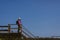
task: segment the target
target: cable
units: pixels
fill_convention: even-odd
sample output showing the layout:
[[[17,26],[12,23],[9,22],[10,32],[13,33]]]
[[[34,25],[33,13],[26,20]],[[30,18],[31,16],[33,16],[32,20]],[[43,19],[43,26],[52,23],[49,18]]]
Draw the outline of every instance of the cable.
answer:
[[[22,25],[24,30],[25,30],[31,35],[35,38],[35,34],[34,36],[27,28]]]
[[[26,33],[27,32],[22,31],[24,34],[31,38],[31,36]]]

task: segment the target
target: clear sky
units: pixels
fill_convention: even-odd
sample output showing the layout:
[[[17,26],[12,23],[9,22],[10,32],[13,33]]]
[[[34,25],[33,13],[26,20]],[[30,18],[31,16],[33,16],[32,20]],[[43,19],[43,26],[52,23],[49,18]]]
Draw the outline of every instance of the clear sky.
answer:
[[[18,18],[19,17],[23,18],[22,19],[22,24],[27,28],[36,36],[44,37],[51,36],[60,36],[60,0],[0,0],[0,25],[8,25],[6,24],[11,23],[15,24],[15,22]]]

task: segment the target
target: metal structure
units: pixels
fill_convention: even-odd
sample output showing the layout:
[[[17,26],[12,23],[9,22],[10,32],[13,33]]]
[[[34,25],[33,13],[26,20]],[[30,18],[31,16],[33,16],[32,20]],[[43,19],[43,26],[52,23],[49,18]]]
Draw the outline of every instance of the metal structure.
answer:
[[[0,40],[36,40],[36,39],[34,39],[36,37],[30,32],[23,25],[17,26],[17,24],[8,24],[7,26],[0,26]],[[14,27],[13,29],[11,26],[17,26],[17,28]],[[19,27],[21,26],[22,28]],[[12,30],[13,30],[13,31]],[[25,31],[26,30],[26,31]],[[15,31],[15,32],[14,31]],[[27,31],[27,32],[26,31]],[[28,33],[27,33],[28,32]]]
[[[25,29],[27,28],[22,25],[19,26],[16,24],[9,24],[6,26],[0,26],[0,40],[60,40],[60,38],[56,38],[59,37],[60,37],[60,36],[52,36],[52,38],[36,38],[35,35],[34,35],[27,29]],[[19,27],[21,26],[22,28]],[[13,28],[13,26],[14,26],[14,27]],[[16,27],[15,28],[15,26],[16,26]],[[13,30],[13,31],[12,32],[12,30]]]

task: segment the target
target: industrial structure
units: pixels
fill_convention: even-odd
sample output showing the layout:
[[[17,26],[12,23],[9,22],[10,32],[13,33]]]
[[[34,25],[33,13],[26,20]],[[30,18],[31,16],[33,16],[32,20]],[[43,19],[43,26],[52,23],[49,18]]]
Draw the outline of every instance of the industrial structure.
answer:
[[[0,40],[27,40],[31,38],[32,39],[34,38],[32,37],[26,33],[22,30],[22,33],[20,29],[19,31],[19,27],[15,28],[16,27],[12,28],[10,27],[18,24],[8,24],[8,26],[0,26],[1,30],[0,28]]]
[[[60,38],[53,38],[54,37],[56,36],[53,36],[52,38],[40,38],[38,36],[38,38],[27,29],[25,29],[27,28],[23,26],[21,22],[21,19],[18,19],[16,22],[16,24],[8,24],[7,26],[3,25],[5,26],[0,26],[0,40],[60,40]]]
[[[0,40],[34,40],[35,36],[22,25],[21,20],[19,17],[15,24],[8,24],[7,26],[3,25],[5,26],[0,26]],[[27,31],[27,32],[26,33],[26,31]]]

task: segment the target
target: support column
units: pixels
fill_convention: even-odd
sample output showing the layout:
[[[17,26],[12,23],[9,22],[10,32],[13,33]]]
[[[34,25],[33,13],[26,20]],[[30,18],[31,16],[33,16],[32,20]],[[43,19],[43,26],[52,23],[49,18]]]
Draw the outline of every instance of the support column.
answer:
[[[8,31],[10,34],[10,24],[8,24]]]

